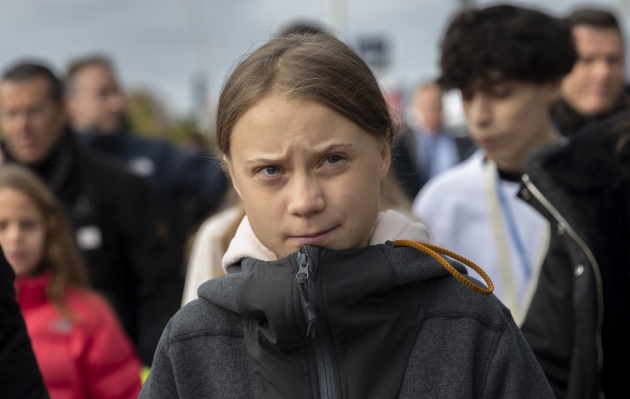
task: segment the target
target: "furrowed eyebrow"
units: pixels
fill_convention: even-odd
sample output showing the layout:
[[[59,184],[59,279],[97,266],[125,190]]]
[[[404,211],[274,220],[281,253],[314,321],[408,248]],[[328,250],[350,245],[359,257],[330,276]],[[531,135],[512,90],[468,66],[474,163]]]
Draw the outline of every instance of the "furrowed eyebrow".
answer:
[[[328,145],[319,149],[315,149],[314,153],[316,156],[320,156],[324,154],[329,152],[333,152],[337,150],[344,149],[352,148],[356,143],[336,143],[334,144]],[[278,163],[284,158],[281,156],[276,158],[270,157],[261,157],[250,159],[243,162],[247,165],[254,164],[263,164],[270,165]]]

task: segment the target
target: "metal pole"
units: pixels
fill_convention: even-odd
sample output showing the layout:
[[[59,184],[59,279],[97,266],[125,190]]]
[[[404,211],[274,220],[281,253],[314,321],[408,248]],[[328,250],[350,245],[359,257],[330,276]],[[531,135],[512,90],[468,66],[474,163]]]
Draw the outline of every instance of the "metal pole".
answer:
[[[345,37],[347,30],[347,0],[326,0],[326,8],[327,20],[330,27],[341,37]]]

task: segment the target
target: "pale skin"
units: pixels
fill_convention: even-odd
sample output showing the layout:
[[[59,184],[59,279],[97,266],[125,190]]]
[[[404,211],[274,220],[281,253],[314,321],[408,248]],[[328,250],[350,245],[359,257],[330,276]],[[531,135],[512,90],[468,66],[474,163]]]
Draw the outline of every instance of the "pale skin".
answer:
[[[2,187],[0,191],[0,244],[7,260],[18,277],[28,276],[36,272],[41,265],[45,256],[46,246],[46,227],[44,217],[40,209],[32,199],[22,191],[9,187]]]
[[[72,91],[66,95],[66,107],[72,127],[79,132],[93,131],[103,134],[115,133],[121,126],[125,103],[125,98],[111,70],[103,65],[91,65],[85,67],[77,73]]]
[[[556,142],[560,136],[550,117],[550,108],[557,99],[558,95],[559,83],[533,84],[514,81],[507,81],[483,87],[477,82],[462,90],[464,112],[467,118],[470,135],[477,145],[484,150],[486,157],[495,161],[501,171],[521,173],[528,157],[534,149],[541,145]]]
[[[613,110],[620,97],[624,87],[625,57],[624,45],[619,31],[613,28],[600,28],[583,25],[578,25],[571,30],[574,37],[578,59],[569,75],[564,78],[561,89],[562,98],[579,113],[586,116],[594,116],[607,113]]]
[[[234,186],[243,203],[254,233],[263,244],[280,258],[299,250],[302,245],[308,244],[334,249],[357,248],[367,246],[379,211],[380,188],[386,177],[390,164],[390,141],[385,135],[378,136],[365,130],[350,120],[319,102],[272,93],[244,113],[236,123],[231,135],[230,154],[224,157]]]
[[[35,77],[29,80],[16,82],[12,81],[3,81],[0,85],[0,118],[2,125],[3,134],[8,150],[19,163],[29,165],[44,161],[58,142],[64,131],[66,120],[62,105],[57,103],[51,98],[49,84],[44,77]]]
[[[442,100],[443,92],[437,84],[427,84],[415,90],[413,102],[414,108],[414,113],[419,120],[417,123],[421,124],[428,132],[438,133],[442,126],[442,109],[443,111]]]

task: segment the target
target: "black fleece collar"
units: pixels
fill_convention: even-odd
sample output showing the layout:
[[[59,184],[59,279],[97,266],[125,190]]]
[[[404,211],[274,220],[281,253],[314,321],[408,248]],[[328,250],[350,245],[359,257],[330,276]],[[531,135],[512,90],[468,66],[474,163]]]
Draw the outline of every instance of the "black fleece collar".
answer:
[[[576,111],[565,101],[561,99],[552,107],[552,114],[553,120],[559,130],[563,136],[571,137],[583,129],[593,125],[621,112],[626,111],[630,108],[630,101],[624,93],[617,102],[611,111],[599,115],[586,117]]]

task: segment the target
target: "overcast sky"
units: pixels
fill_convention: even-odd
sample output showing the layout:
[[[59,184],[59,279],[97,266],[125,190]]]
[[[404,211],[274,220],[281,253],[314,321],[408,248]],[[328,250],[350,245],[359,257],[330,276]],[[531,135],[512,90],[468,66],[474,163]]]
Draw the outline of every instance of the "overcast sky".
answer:
[[[407,87],[419,80],[435,76],[437,71],[438,44],[445,25],[460,5],[461,0],[345,0],[345,18],[331,19],[332,0],[3,0],[0,4],[0,67],[3,71],[8,65],[25,58],[35,58],[46,62],[61,75],[69,61],[75,57],[93,53],[103,53],[112,56],[125,87],[148,87],[158,95],[174,115],[183,115],[192,111],[192,83],[195,75],[205,76],[208,84],[210,98],[215,98],[227,73],[241,55],[258,46],[284,26],[297,19],[332,22],[339,26],[345,39],[354,44],[361,37],[382,36],[391,44],[391,65],[383,79],[391,86]],[[528,1],[519,4],[540,7],[559,16],[578,5],[595,4],[616,7],[628,3],[621,0],[596,0],[588,2],[567,0]],[[476,0],[474,4],[485,5],[495,2]]]

